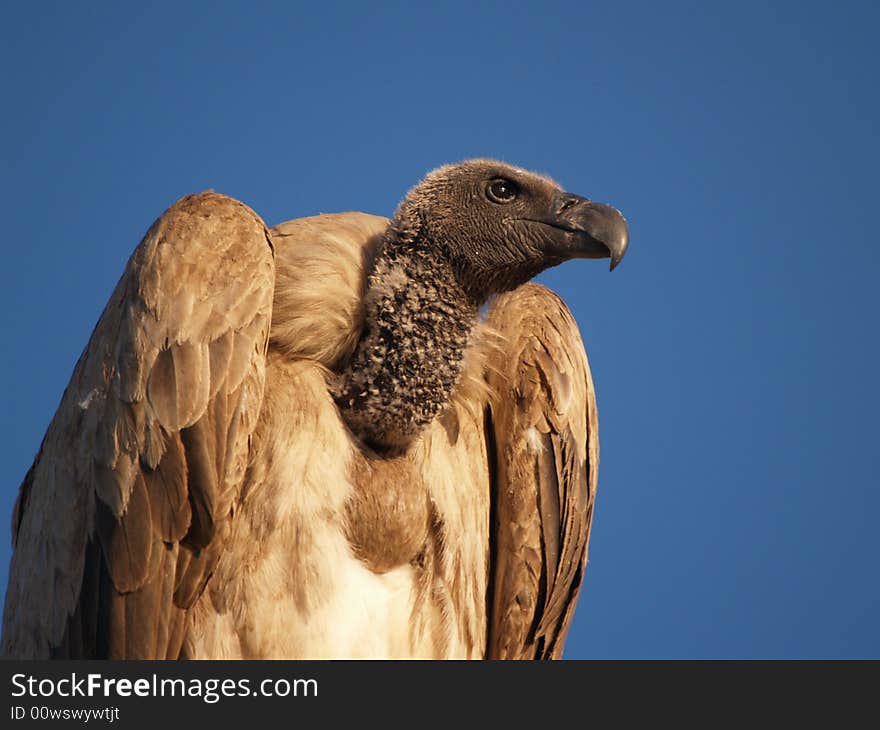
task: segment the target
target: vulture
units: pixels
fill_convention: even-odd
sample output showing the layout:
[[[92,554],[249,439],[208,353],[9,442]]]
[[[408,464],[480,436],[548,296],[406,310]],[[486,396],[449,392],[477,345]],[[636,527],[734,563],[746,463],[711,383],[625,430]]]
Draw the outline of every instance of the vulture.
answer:
[[[549,178],[495,160],[477,159],[433,170],[404,197],[392,219],[354,212],[295,219],[270,229],[246,204],[211,191],[182,198],[157,219],[133,253],[77,364],[14,506],[12,555],[2,626],[2,655],[14,658],[251,659],[383,658],[559,659],[582,582],[596,494],[599,451],[595,392],[577,324],[559,297],[529,280],[545,269],[574,258],[609,258],[612,270],[628,248],[627,222],[616,208],[568,193]]]

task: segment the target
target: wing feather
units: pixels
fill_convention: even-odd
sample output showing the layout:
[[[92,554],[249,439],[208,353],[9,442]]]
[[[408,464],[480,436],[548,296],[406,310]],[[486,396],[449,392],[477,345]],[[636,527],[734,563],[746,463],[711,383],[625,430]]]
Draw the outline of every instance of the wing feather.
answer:
[[[3,621],[2,654],[19,658],[68,657],[163,658],[179,656],[185,635],[185,614],[206,584],[223,547],[232,505],[243,480],[249,441],[261,405],[274,285],[274,257],[270,235],[259,217],[240,202],[209,192],[181,199],[156,221],[132,256],[79,361],[35,461],[22,486],[13,523],[14,550]]]
[[[578,328],[561,299],[538,284],[528,284],[499,298],[489,311],[487,323],[506,342],[486,369],[494,395],[486,428],[491,430],[493,521],[488,657],[502,659],[547,659],[560,658],[585,568],[598,468],[598,424],[595,397],[588,363]]]

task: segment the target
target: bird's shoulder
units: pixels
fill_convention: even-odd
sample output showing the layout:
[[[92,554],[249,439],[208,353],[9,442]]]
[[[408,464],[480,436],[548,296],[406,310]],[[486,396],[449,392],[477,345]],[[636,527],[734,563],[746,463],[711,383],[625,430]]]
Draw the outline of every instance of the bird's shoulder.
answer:
[[[289,358],[314,360],[331,369],[350,356],[361,334],[364,318],[363,301],[367,278],[389,220],[383,217],[357,212],[346,212],[295,219],[276,225],[271,231],[276,253],[276,276],[270,344]]]

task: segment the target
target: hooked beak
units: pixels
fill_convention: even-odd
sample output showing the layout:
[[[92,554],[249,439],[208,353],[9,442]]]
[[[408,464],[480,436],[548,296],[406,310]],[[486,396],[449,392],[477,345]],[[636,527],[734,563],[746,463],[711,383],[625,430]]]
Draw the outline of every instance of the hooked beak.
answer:
[[[555,235],[547,241],[546,255],[565,258],[610,258],[610,270],[614,269],[625,255],[628,244],[628,228],[625,218],[616,208],[561,191],[553,199],[550,213],[537,222],[558,229],[563,235]]]

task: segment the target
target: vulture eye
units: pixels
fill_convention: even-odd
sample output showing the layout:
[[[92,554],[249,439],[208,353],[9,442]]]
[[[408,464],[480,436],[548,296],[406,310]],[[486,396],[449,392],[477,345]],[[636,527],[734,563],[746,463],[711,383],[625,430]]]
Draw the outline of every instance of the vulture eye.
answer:
[[[509,203],[515,199],[519,191],[518,185],[506,179],[493,179],[488,185],[486,191],[487,197],[493,202],[501,204]]]

